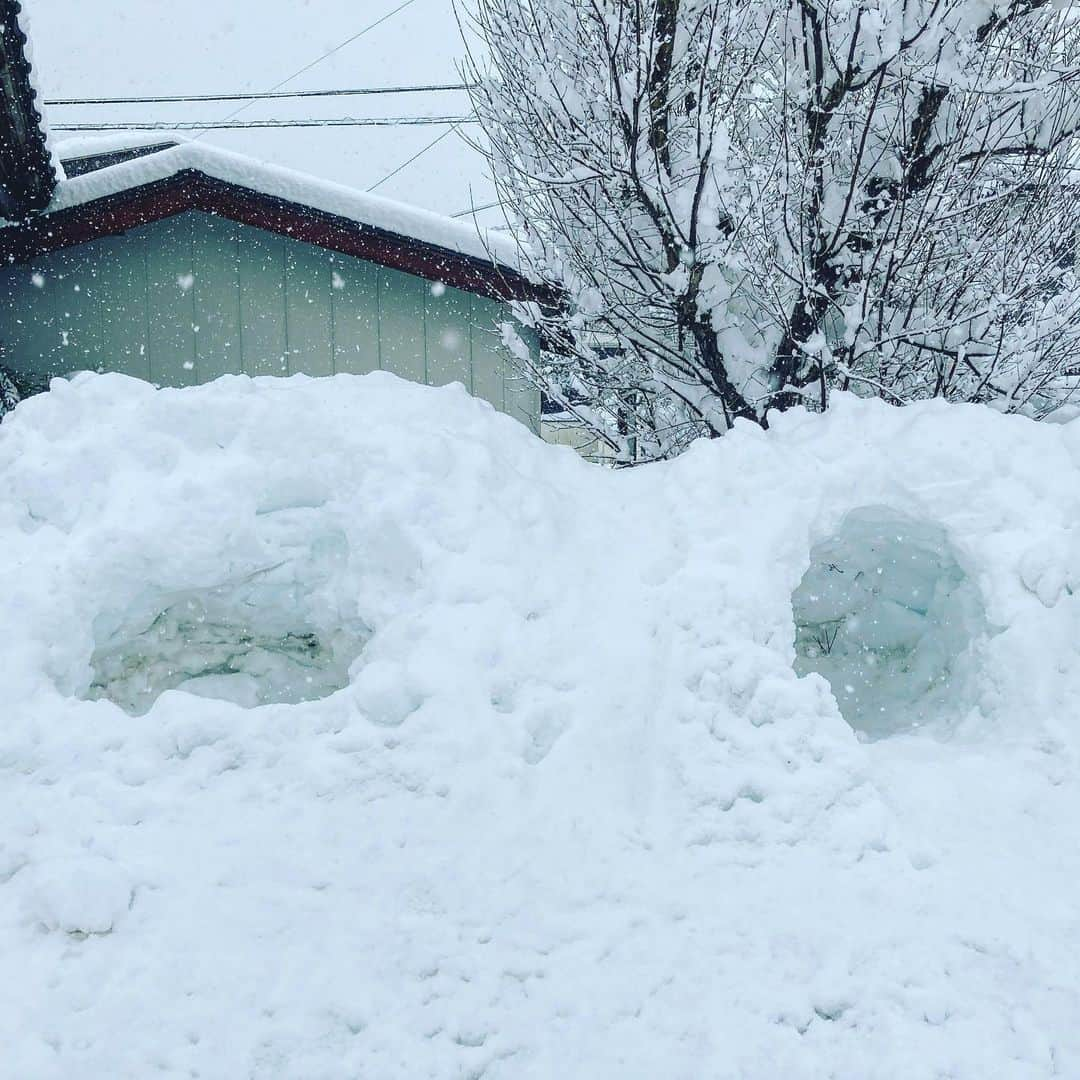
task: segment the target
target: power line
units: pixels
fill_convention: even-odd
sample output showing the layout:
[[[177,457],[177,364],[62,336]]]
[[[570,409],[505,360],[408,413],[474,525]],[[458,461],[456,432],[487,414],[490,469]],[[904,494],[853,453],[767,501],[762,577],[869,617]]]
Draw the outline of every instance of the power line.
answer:
[[[384,118],[344,118],[285,120],[261,120],[241,121],[227,120],[208,122],[118,122],[50,124],[51,130],[69,132],[120,131],[190,131],[307,128],[423,126],[449,125],[448,130],[440,135],[440,140],[460,125],[478,123],[476,119],[468,117],[388,117]]]
[[[411,157],[384,176],[375,184],[367,189],[368,193],[372,192],[397,175],[449,135],[457,130],[457,123],[445,130]],[[458,123],[475,123],[475,120],[463,120]]]
[[[480,206],[473,206],[450,215],[450,217],[455,219],[465,217],[501,206],[501,201],[497,200]]]
[[[460,83],[389,87],[353,88],[294,91],[244,92],[209,94],[51,99],[44,102],[46,106],[116,105],[127,104],[160,104],[206,102],[249,101],[377,95],[467,91],[474,88],[471,84]]]
[[[415,0],[404,0],[399,5],[345,40],[269,88],[268,93],[276,92],[329,57],[335,54],[376,28],[415,2]],[[250,107],[255,102],[247,101],[225,117],[222,122],[229,121]],[[195,138],[199,138],[213,127],[208,126],[203,128]]]
[[[235,117],[258,101],[276,97],[307,97],[332,96],[330,92],[309,91],[292,94],[278,94],[281,88],[413,4],[416,0],[405,0],[389,12],[260,94],[242,95],[204,95],[200,97],[188,96],[182,100],[242,100],[242,104],[221,120],[204,124],[181,123],[167,124],[158,123],[134,125],[114,123],[51,125],[54,131],[123,131],[196,130],[195,140],[211,130],[321,127],[408,126],[448,124],[447,129],[410,158],[386,175],[368,190],[374,191],[414,162],[462,125],[477,123],[474,118],[411,117],[378,119],[373,118],[290,121],[234,121]],[[430,87],[374,89],[366,92],[422,92],[440,90],[468,90],[466,85]],[[134,98],[126,101],[101,99],[95,101],[71,99],[50,104],[99,104],[158,103],[151,99],[140,101]],[[345,93],[363,93],[363,89]]]
[[[270,88],[270,92],[276,91],[326,59],[340,51],[411,5],[416,0],[405,0],[401,4],[375,21],[320,56]]]

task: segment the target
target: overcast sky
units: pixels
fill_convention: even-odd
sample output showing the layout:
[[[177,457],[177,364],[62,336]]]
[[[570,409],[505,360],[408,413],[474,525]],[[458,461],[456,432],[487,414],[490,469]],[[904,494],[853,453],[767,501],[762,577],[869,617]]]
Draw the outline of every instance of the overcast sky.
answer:
[[[399,6],[404,0],[183,0],[23,0],[30,17],[38,77],[46,98],[266,90]],[[407,7],[287,85],[290,90],[455,82],[463,47],[450,0],[411,0]],[[305,129],[209,132],[201,140],[367,190],[447,129],[439,127]],[[379,193],[449,214],[492,201],[483,160],[453,132],[379,189]],[[259,103],[244,111],[242,119],[349,116],[460,115],[468,109],[464,93]],[[178,106],[151,105],[56,107],[47,110],[53,127],[65,121],[200,121],[224,118],[236,104],[189,104]]]

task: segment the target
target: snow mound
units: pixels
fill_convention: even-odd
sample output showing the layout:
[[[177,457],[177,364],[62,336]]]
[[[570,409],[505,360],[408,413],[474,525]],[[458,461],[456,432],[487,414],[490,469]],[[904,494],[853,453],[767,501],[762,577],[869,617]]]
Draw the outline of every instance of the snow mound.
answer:
[[[77,937],[111,933],[132,904],[135,896],[132,883],[122,870],[106,859],[94,856],[73,856],[43,861],[22,873],[17,884],[25,888],[25,911],[31,924],[49,931],[58,931]]]
[[[0,632],[4,689],[0,744],[0,942],[13,977],[0,981],[1,1072],[11,1076],[408,1077],[932,1078],[1050,1077],[1080,1074],[1080,829],[1076,703],[1080,689],[1080,424],[1049,426],[936,402],[905,410],[843,399],[829,416],[783,415],[768,433],[746,426],[671,463],[618,473],[590,466],[454,387],[424,388],[379,375],[320,380],[227,378],[205,387],[165,391],[116,375],[80,377],[21,403],[0,424]]]

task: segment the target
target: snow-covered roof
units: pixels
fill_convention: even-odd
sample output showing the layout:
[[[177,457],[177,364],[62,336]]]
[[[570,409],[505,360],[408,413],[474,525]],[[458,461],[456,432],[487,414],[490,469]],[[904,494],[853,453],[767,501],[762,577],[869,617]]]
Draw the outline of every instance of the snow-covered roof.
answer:
[[[44,213],[52,214],[193,171],[226,183],[481,260],[493,260],[517,270],[519,263],[517,243],[509,236],[479,230],[473,223],[459,222],[433,212],[360,191],[194,141],[186,141],[165,150],[61,181]]]
[[[98,134],[89,134],[53,136],[53,151],[62,160],[70,160],[85,157],[106,155],[117,152],[159,145],[164,142],[173,143],[190,142],[188,138],[170,132],[163,135],[145,132],[106,132]]]
[[[30,27],[30,18],[25,9],[25,3],[17,3],[17,20],[25,39],[23,51],[27,66],[27,78],[35,101],[39,106],[44,100]],[[37,108],[36,126],[49,157],[56,178],[61,179],[64,175],[59,155],[56,136],[51,133],[47,117],[43,108]]]
[[[0,142],[0,183],[7,212],[23,213],[38,208],[47,199],[60,172],[58,161],[52,151],[47,125],[36,103],[41,97],[35,74],[27,16],[19,0],[0,0],[0,64],[5,76],[0,82],[0,128],[4,134]]]
[[[130,137],[120,140],[109,139],[101,140],[92,138],[84,139],[60,140],[55,143],[55,152],[59,158],[63,176],[68,179],[174,147],[177,143],[173,139],[147,141],[145,136],[134,140]]]

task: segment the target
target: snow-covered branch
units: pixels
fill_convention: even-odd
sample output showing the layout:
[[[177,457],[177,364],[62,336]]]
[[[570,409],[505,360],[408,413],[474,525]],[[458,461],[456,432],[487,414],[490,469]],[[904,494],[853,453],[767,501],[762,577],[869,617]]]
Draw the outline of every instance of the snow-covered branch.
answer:
[[[560,342],[536,373],[551,393],[585,401],[608,439],[632,432],[633,452],[648,458],[671,455],[697,435],[722,433],[739,417],[767,423],[770,410],[811,402],[824,408],[834,386],[899,402],[930,396],[994,402],[1001,408],[1043,415],[1074,395],[1080,292],[1074,272],[1074,142],[1080,123],[1080,24],[1073,9],[1041,0],[908,0],[904,3],[789,0],[777,7],[744,0],[478,0],[471,18],[486,48],[469,62],[496,180],[538,272],[562,285],[571,299],[564,311],[538,314],[547,340]]]

